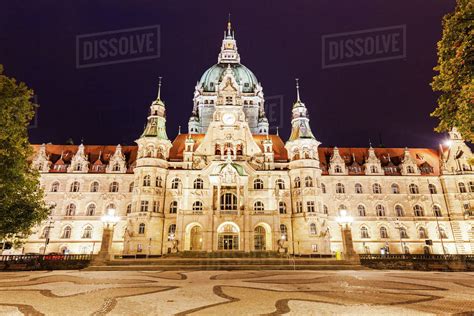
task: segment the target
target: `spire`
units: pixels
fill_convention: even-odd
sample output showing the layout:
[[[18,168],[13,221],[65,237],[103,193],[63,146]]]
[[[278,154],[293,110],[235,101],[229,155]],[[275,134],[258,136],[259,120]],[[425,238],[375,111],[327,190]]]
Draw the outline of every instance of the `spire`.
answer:
[[[293,104],[292,113],[292,131],[290,136],[289,141],[292,141],[298,139],[316,139],[312,133],[311,128],[309,124],[309,119],[307,111],[305,104],[301,101],[299,91],[299,81],[300,80],[296,79],[297,101]]]
[[[227,36],[232,36],[231,29],[232,31],[231,24],[231,15],[229,12],[228,16],[227,31]]]
[[[162,78],[160,75],[159,80],[158,87],[157,100],[160,100],[161,90]]]
[[[165,104],[161,99],[161,93],[162,77],[159,77],[157,96],[156,100],[153,101],[150,107],[150,113],[147,119],[147,122],[145,126],[144,131],[140,137],[157,137],[161,139],[167,140],[168,138],[166,132]]]
[[[222,42],[221,51],[218,57],[218,64],[229,63],[240,63],[240,56],[238,52],[236,43],[234,33],[230,19],[230,13],[229,15],[226,31],[225,29],[224,34],[224,38]]]
[[[299,79],[297,78],[295,79],[296,83],[296,87],[297,97],[297,102],[301,102],[300,98],[299,87]]]

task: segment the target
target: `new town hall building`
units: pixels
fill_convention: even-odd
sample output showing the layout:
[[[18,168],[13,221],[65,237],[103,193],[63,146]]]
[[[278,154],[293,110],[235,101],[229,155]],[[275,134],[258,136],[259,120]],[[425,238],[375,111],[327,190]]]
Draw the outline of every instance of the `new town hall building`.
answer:
[[[51,218],[36,229],[25,245],[24,252],[43,252],[98,253],[104,226],[100,218],[110,209],[114,209],[120,219],[115,228],[112,251],[117,254],[159,254],[180,251],[284,251],[297,254],[329,254],[342,250],[341,230],[337,220],[341,210],[346,210],[353,219],[352,234],[355,250],[359,253],[378,253],[387,246],[391,253],[440,253],[461,254],[474,252],[474,170],[468,163],[473,154],[455,129],[450,133],[450,145],[438,149],[416,148],[323,148],[312,132],[306,106],[300,98],[298,86],[296,100],[292,107],[292,133],[286,143],[277,135],[269,135],[269,124],[265,114],[263,88],[253,73],[241,63],[235,39],[229,24],[225,33],[217,63],[205,71],[195,88],[193,106],[187,133],[170,140],[166,131],[166,107],[159,90],[157,98],[151,104],[146,126],[141,136],[136,140],[137,146],[36,145],[33,166],[40,171],[46,202],[53,207]]]

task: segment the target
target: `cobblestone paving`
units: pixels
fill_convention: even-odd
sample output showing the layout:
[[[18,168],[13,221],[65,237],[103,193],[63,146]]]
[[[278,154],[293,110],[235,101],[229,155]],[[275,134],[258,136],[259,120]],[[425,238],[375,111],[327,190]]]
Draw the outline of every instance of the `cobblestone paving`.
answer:
[[[280,314],[301,315],[353,314],[360,315],[400,315],[451,314],[462,313],[466,315],[474,314],[474,273],[455,273],[388,271],[237,271],[151,272],[137,271],[95,272],[67,271],[0,273],[0,315],[168,315],[172,314],[185,315],[276,315]]]

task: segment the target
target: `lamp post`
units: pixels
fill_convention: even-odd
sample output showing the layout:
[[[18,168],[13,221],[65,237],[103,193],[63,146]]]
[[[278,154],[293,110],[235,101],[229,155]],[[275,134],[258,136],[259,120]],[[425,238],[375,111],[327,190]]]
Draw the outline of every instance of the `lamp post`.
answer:
[[[339,215],[336,220],[341,227],[341,231],[343,247],[343,256],[345,260],[357,260],[357,255],[354,249],[353,241],[352,239],[351,224],[353,221],[353,217],[349,216],[347,210],[340,210]]]
[[[50,241],[50,232],[51,228],[53,228],[54,221],[52,216],[50,216],[48,220],[48,226],[45,227],[46,231],[45,236],[45,241],[44,245],[43,254],[44,256],[46,253],[46,249]]]
[[[104,264],[110,260],[114,229],[115,225],[119,222],[119,217],[115,215],[115,209],[111,208],[107,210],[107,215],[102,216],[101,220],[103,224],[103,230],[101,246],[98,255],[94,259],[94,264]]]

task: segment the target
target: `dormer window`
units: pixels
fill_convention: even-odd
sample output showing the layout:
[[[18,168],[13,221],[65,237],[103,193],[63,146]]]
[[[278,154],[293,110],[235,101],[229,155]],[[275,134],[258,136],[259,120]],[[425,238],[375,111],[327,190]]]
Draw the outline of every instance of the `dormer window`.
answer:
[[[120,171],[120,165],[117,163],[116,162],[113,166],[113,169],[112,170],[116,172],[119,171]]]
[[[225,99],[225,104],[228,105],[232,105],[233,103],[233,97],[229,96],[228,95]]]
[[[407,170],[406,168],[408,174],[414,174],[415,172],[414,168],[412,167],[414,166],[407,166]]]
[[[82,165],[81,164],[77,164],[74,169],[74,171],[82,171]]]
[[[370,169],[371,173],[378,173],[378,168],[375,166],[371,166]]]
[[[343,173],[342,169],[340,165],[336,165],[334,168],[334,172],[337,173]]]

